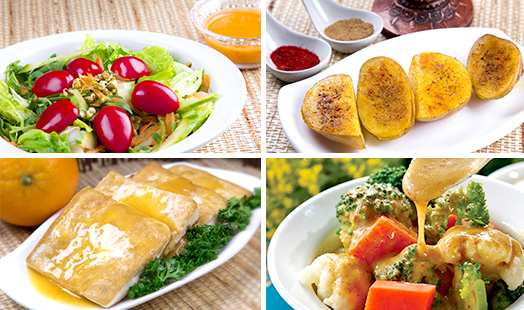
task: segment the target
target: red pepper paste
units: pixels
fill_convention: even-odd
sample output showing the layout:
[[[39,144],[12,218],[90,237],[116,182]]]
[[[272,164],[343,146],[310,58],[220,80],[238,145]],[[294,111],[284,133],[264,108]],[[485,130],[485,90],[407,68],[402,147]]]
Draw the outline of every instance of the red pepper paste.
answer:
[[[312,67],[320,63],[319,57],[314,53],[306,49],[300,47],[294,46],[281,46],[271,53],[270,57],[273,62],[279,70],[286,71],[295,71],[304,70]]]

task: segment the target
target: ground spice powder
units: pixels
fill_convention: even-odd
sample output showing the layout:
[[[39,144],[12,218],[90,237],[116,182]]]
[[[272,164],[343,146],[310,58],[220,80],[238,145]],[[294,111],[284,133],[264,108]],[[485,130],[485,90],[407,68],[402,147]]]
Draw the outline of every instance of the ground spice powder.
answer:
[[[281,46],[271,53],[270,57],[273,62],[276,66],[278,70],[287,71],[293,71],[304,70],[312,67],[320,63],[319,57],[314,53],[306,49],[300,47],[294,46]]]
[[[370,36],[374,33],[374,28],[372,24],[365,22],[358,18],[340,20],[327,27],[324,31],[325,35],[332,39],[342,41],[352,41],[362,39]]]

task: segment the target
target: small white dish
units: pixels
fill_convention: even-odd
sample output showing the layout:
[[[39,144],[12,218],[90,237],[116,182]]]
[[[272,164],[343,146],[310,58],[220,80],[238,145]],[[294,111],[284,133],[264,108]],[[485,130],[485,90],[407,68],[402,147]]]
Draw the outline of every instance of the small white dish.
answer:
[[[519,80],[514,89],[506,96],[497,100],[481,100],[473,94],[468,104],[457,113],[432,122],[417,122],[406,135],[394,140],[379,140],[364,129],[366,149],[356,150],[344,145],[333,142],[323,137],[312,130],[304,123],[300,111],[306,92],[318,81],[330,75],[343,73],[351,76],[354,90],[357,90],[360,69],[363,63],[375,56],[386,56],[396,60],[408,73],[413,56],[423,52],[439,52],[458,59],[462,64],[466,64],[470,49],[476,40],[487,33],[510,40],[518,46],[523,55],[524,48],[512,40],[501,30],[489,28],[451,28],[417,32],[390,39],[370,46],[347,57],[318,74],[305,80],[282,87],[278,96],[278,110],[283,129],[290,142],[297,152],[312,153],[333,153],[340,152],[369,153],[396,156],[400,154],[409,154],[409,156],[450,152],[457,153],[466,153],[473,152],[486,146],[505,136],[524,122],[524,103],[522,99],[524,92],[524,79]]]
[[[44,296],[30,283],[26,262],[26,258],[61,211],[59,211],[36,229],[17,249],[0,259],[0,289],[6,293],[9,297],[28,309],[49,310],[57,310],[61,309],[76,310],[84,309],[59,302]],[[121,310],[131,308],[167,293],[196,279],[220,266],[239,252],[249,241],[256,232],[261,223],[261,209],[257,208],[252,213],[250,223],[246,229],[238,233],[221,251],[217,259],[201,266],[185,276],[180,280],[167,285],[158,291],[136,299],[125,298],[110,308],[94,307],[88,309],[97,310]],[[252,191],[257,187],[261,187],[261,180],[253,176],[233,171],[196,166],[188,163],[164,164],[165,169],[178,164],[189,165],[208,172]]]
[[[383,27],[383,19],[377,14],[370,11],[350,8],[339,4],[332,0],[302,0],[311,19],[316,29],[323,39],[327,41],[334,50],[347,54],[355,52],[373,43],[382,31]],[[358,18],[365,22],[373,24],[374,31],[371,36],[359,40],[349,41],[343,41],[335,40],[325,35],[325,29],[337,21],[345,19],[351,19],[354,18]]]
[[[512,184],[520,190],[524,190],[524,162],[518,162],[506,166],[499,169],[491,173],[489,176],[490,177]]]
[[[306,201],[287,216],[277,229],[270,243],[267,256],[268,262],[268,269],[272,282],[279,293],[290,306],[298,310],[328,310],[329,308],[323,304],[310,287],[303,285],[299,280],[299,276],[302,269],[313,261],[319,253],[320,247],[327,237],[334,234],[339,225],[335,212],[335,207],[343,193],[352,188],[365,182],[368,178],[361,178],[338,185],[319,194]],[[509,234],[522,243],[524,234],[524,222],[520,219],[524,218],[524,208],[520,207],[524,199],[524,192],[519,191],[507,183],[487,177],[475,175],[458,186],[466,186],[470,180],[482,183],[492,223],[499,229]],[[522,296],[506,310],[524,309],[524,296]]]
[[[277,21],[270,13],[266,11],[266,63],[271,73],[281,80],[287,82],[295,82],[311,76],[319,72],[329,63],[332,52],[330,45],[320,39],[293,31],[289,29]],[[290,45],[304,48],[314,53],[319,57],[320,63],[313,67],[304,70],[294,71],[287,71],[279,70],[270,58],[271,53],[279,47],[284,45]]]
[[[220,98],[216,101],[214,110],[204,124],[195,132],[185,139],[174,145],[157,153],[172,153],[189,152],[197,149],[211,141],[223,133],[236,119],[240,114],[245,104],[247,93],[246,84],[242,74],[235,64],[219,52],[203,44],[190,40],[165,34],[148,32],[124,30],[93,30],[63,33],[37,38],[12,45],[0,50],[0,78],[4,79],[5,69],[9,63],[20,60],[22,65],[47,59],[52,54],[68,54],[80,48],[85,40],[86,34],[90,34],[97,42],[107,41],[120,43],[130,49],[138,51],[147,46],[161,46],[171,51],[173,58],[182,63],[191,62],[194,69],[203,68],[211,77],[210,89],[220,94]],[[26,152],[11,145],[5,140],[0,138],[0,152],[7,153],[24,153]]]

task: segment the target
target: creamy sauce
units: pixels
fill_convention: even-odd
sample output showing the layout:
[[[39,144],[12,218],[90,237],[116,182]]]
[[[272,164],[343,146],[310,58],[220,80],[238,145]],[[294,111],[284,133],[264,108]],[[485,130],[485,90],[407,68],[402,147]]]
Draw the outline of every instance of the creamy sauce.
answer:
[[[421,253],[428,253],[428,248],[425,242],[424,232],[426,208],[430,200],[437,198],[443,194],[452,187],[458,184],[480,170],[489,160],[485,158],[418,158],[412,160],[403,179],[403,189],[406,195],[414,201],[417,210],[418,226],[418,251]]]
[[[27,267],[29,279],[31,284],[39,293],[48,298],[68,305],[80,308],[92,308],[97,307],[97,305],[86,299],[73,293],[57,284],[49,279],[41,275],[35,271],[31,268]]]

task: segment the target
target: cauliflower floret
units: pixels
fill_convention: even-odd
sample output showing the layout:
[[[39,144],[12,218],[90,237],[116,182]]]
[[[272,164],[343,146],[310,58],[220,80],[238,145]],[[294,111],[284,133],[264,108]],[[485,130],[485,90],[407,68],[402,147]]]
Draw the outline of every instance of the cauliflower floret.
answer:
[[[507,284],[509,289],[513,290],[519,286],[524,280],[524,259],[522,247],[517,241],[501,231],[489,228],[479,227],[471,227],[459,225],[448,230],[436,246],[440,253],[444,262],[455,265],[469,260],[480,264],[483,274],[494,279],[498,277],[504,280]]]
[[[367,293],[372,283],[372,274],[366,270],[366,265],[351,255],[345,254],[333,254],[329,253],[322,255],[315,259],[311,265],[306,267],[302,270],[300,278],[302,283],[308,285],[315,284],[317,288],[317,294],[323,303],[335,310],[343,309],[346,310],[360,310],[364,309]]]

